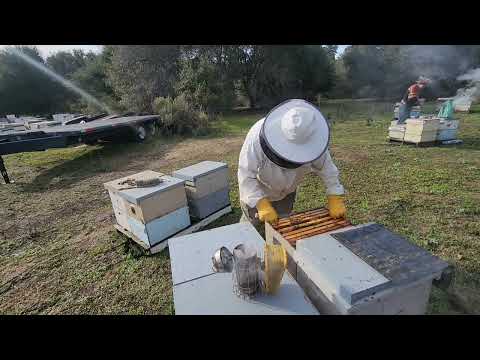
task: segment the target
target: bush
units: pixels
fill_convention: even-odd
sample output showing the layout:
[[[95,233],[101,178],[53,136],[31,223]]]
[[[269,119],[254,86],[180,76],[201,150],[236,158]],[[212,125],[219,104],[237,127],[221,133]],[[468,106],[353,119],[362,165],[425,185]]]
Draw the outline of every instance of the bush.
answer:
[[[161,132],[166,135],[181,134],[186,134],[201,135],[206,133],[208,129],[209,117],[205,112],[197,110],[189,103],[183,95],[180,95],[175,98],[167,97],[159,97],[154,100],[153,105],[155,112],[159,115]]]
[[[201,57],[197,59],[182,61],[181,68],[178,80],[175,86],[176,94],[183,94],[189,103],[193,104],[198,108],[206,111],[210,114],[232,109],[235,98],[235,91],[232,80],[224,73],[219,65],[212,63],[205,57]]]

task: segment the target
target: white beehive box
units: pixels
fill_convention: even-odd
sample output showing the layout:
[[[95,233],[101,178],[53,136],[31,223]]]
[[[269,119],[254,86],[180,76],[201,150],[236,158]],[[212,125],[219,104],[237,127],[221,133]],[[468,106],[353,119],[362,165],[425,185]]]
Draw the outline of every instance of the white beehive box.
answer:
[[[223,208],[230,204],[229,195],[229,188],[228,169],[227,164],[219,162],[208,161],[204,161],[194,165],[175,171],[172,175],[177,178],[185,180],[185,188],[190,209],[190,213],[194,218],[202,219]]]
[[[440,120],[436,118],[424,118],[426,119],[419,118],[421,119],[410,119],[406,120],[406,128],[405,132],[404,141],[414,143],[433,142],[436,140],[439,127],[440,123]]]
[[[389,127],[389,138],[393,140],[402,141],[403,141],[405,133],[406,128],[405,125],[400,125],[394,124]]]
[[[266,240],[270,243],[280,243],[285,247],[289,256],[288,269],[316,307],[323,314],[393,315],[398,314],[425,314],[433,280],[440,279],[449,265],[376,224],[368,224],[343,228],[297,241],[294,247],[267,223],[266,226]],[[337,239],[338,234],[343,234],[344,240]]]
[[[183,180],[175,178],[153,171],[148,170],[143,172],[112,181],[104,184],[109,193],[117,222],[121,227],[130,232],[150,246],[181,230],[190,225],[187,203]],[[128,188],[129,184],[121,184],[128,179],[140,180],[152,177],[163,179],[161,184],[150,187]]]

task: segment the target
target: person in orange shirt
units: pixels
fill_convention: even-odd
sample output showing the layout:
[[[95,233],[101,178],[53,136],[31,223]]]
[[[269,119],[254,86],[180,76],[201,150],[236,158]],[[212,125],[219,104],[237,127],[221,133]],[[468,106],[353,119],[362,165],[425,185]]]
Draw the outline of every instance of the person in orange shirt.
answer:
[[[421,91],[428,83],[428,79],[421,78],[414,84],[409,87],[403,97],[401,103],[402,105],[400,106],[398,124],[403,124],[407,118],[408,118],[413,107],[419,104],[419,95]]]

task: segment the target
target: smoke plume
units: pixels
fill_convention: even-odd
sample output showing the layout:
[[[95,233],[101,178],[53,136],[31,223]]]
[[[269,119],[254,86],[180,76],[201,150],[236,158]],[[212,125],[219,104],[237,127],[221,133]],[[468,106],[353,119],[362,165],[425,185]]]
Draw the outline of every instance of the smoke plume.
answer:
[[[454,106],[469,106],[473,102],[480,100],[480,68],[470,70],[464,74],[457,77],[457,81],[467,81],[468,85],[465,87],[458,90],[453,100]]]

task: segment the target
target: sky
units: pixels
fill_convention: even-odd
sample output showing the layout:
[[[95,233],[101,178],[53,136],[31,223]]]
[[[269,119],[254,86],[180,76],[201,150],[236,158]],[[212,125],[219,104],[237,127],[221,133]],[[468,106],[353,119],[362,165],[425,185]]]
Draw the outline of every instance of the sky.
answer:
[[[47,57],[50,55],[59,51],[69,51],[73,49],[81,49],[87,52],[92,51],[97,53],[101,51],[102,45],[36,45],[41,53],[42,57]],[[346,47],[351,45],[339,45],[337,56],[342,54]],[[0,49],[6,46],[8,45],[0,45]]]
[[[102,46],[100,45],[35,45],[39,50],[41,54],[44,58],[50,55],[59,51],[69,51],[73,49],[81,49],[87,52],[92,51],[97,53],[101,51]],[[4,47],[9,45],[0,45],[0,49]]]
[[[349,45],[337,45],[339,46],[338,49],[337,56],[342,54],[344,51],[346,47],[351,46]]]

